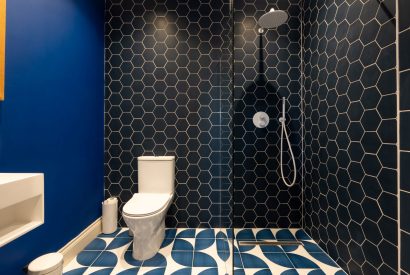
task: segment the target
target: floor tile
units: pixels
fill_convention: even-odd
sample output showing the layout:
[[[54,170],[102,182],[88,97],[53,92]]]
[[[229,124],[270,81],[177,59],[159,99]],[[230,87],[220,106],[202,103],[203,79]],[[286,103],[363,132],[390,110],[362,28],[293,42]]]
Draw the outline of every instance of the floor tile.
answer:
[[[168,264],[172,264],[175,263],[185,268],[186,267],[192,267],[193,265],[194,252],[176,251],[172,251],[170,257],[168,255],[167,260]],[[172,259],[172,261],[169,260]]]
[[[315,262],[308,258],[300,255],[298,254],[291,253],[287,253],[287,255],[295,267],[299,269],[307,269],[305,268],[314,269],[318,269],[319,267]]]
[[[245,272],[243,268],[235,268],[234,270],[234,274],[237,275],[235,274],[240,275],[245,275]]]
[[[137,274],[140,268],[128,268],[130,269],[120,270],[116,270],[114,269],[112,273],[114,274],[121,275],[133,275]]]
[[[111,267],[89,267],[84,274],[87,275],[108,275],[112,274],[113,268]]]
[[[175,239],[164,239],[163,243],[161,244],[161,248],[162,248],[170,246],[172,247],[175,241]]]
[[[290,229],[280,229],[275,232],[275,238],[278,240],[296,240],[296,237],[292,233]]]
[[[132,274],[136,274],[136,270],[137,272],[142,264],[142,262],[134,260],[132,257],[132,255],[127,256],[130,257],[131,257],[133,261],[131,262],[128,258],[128,261],[125,260],[125,255],[122,256],[124,257],[120,259],[117,264],[114,268],[112,273],[115,274],[121,274],[122,272],[126,274],[129,272],[135,272]]]
[[[65,272],[64,275],[80,275],[85,273],[88,267],[78,267],[80,268],[68,269],[70,268],[65,268]]]
[[[104,250],[107,246],[107,242],[108,238],[105,239],[101,238],[96,238],[83,249],[86,250],[95,250],[100,251]]]
[[[196,229],[178,228],[176,234],[175,238],[195,238],[196,234]]]
[[[217,229],[219,230],[215,230],[215,237],[218,239],[226,239],[233,238],[229,236],[229,234],[226,229]]]
[[[110,243],[107,247],[107,248],[105,249],[110,250],[118,248],[125,246],[129,246],[130,243],[131,245],[132,239],[128,238],[121,238],[117,237],[112,241]]]
[[[229,240],[225,238],[226,239],[218,239],[218,237],[215,241],[217,249],[217,251],[230,251],[232,250],[232,246],[229,241]]]
[[[166,267],[141,267],[138,272],[138,274],[151,275],[164,275],[166,270]]]
[[[206,228],[208,229],[200,229],[196,230],[196,234],[195,238],[198,239],[210,238],[212,239],[216,238],[215,230],[210,228]]]
[[[217,268],[218,266],[217,259],[211,255],[208,254],[203,252],[197,251],[195,251],[194,254],[193,266],[196,267],[213,267]]]
[[[196,267],[192,268],[192,274],[199,275],[221,275],[225,274],[225,270],[224,269],[220,269],[212,267],[211,268],[207,267]]]
[[[116,256],[113,252],[107,251],[103,251],[99,256],[93,263],[92,266],[101,267],[114,267],[117,265],[118,259],[117,254]]]
[[[165,232],[165,239],[174,239],[176,236],[177,229],[166,229]]]
[[[269,268],[266,262],[263,258],[262,260],[261,258],[251,254],[247,253],[240,253],[240,254],[244,268],[255,268],[264,269]]]
[[[238,231],[237,231],[235,235],[235,239],[239,241],[242,240],[248,240],[252,241],[256,240],[256,238],[252,229],[243,229]]]
[[[273,230],[268,229],[264,229],[256,230],[254,229],[253,231],[257,240],[276,240],[276,239],[272,231]]]
[[[101,275],[108,274],[119,274],[123,275],[136,274],[154,274],[194,275],[233,274],[233,267],[236,275],[249,274],[263,275],[268,274],[284,274],[288,275],[297,274],[332,274],[341,275],[345,274],[329,256],[301,229],[272,229],[258,228],[230,229],[218,228],[188,229],[184,228],[174,229],[166,229],[165,238],[158,253],[153,258],[143,261],[137,261],[132,256],[132,239],[127,228],[121,228],[112,234],[101,234],[95,239],[69,263],[64,268],[64,275],[93,274]],[[304,246],[238,245],[238,241],[246,241],[278,240],[300,240]],[[235,240],[231,238],[235,235]]]
[[[123,230],[114,238],[126,238],[131,239],[134,237],[130,236],[130,233],[128,229],[124,230]]]
[[[268,263],[267,261],[269,267],[272,267],[272,262],[275,266],[277,265],[287,268],[293,268],[294,266],[291,261],[288,257],[286,253],[263,253],[263,254],[268,261]]]
[[[113,238],[117,235],[119,235],[117,234],[125,229],[123,228],[118,228],[116,231],[110,234],[106,234],[102,233],[98,235],[98,237],[103,238]]]
[[[167,262],[165,256],[159,253],[158,252],[155,256],[147,260],[144,260],[142,266],[145,267],[165,267],[167,266]]]
[[[290,229],[290,230],[292,233],[296,238],[296,239],[301,240],[312,240],[310,236],[302,229]]]
[[[89,267],[88,266],[84,266],[78,263],[75,257],[72,261],[67,264],[64,268],[64,272],[65,272],[70,275],[84,274],[85,270]]]
[[[190,268],[184,268],[173,271],[169,270],[168,268],[166,269],[165,274],[178,275],[187,275],[196,274],[198,273],[193,273],[191,266]]]
[[[233,262],[233,264],[234,268],[238,268],[242,269],[244,268],[240,254],[241,253],[234,253]]]
[[[91,266],[92,264],[98,257],[102,252],[103,251],[81,251],[77,256],[75,260],[81,265],[86,266]]]
[[[183,238],[185,239],[179,238],[178,238],[174,240],[173,245],[173,250],[182,251],[193,251],[194,249],[195,243],[195,239]]]
[[[134,266],[132,267],[137,267],[141,266],[143,262],[138,260],[134,259],[132,255],[132,251],[126,251],[124,255],[124,261],[129,265]]]
[[[226,228],[221,230],[224,232],[226,232],[228,239],[233,239],[234,237],[234,229],[230,228]]]
[[[216,245],[216,239],[199,239],[198,237],[195,241],[195,250],[202,250],[210,247],[213,246],[217,246]],[[215,251],[216,249],[216,247],[215,247]]]
[[[304,268],[316,269],[320,269],[324,270],[329,273],[333,274],[341,268],[325,253],[321,252],[322,253],[310,253],[305,250],[303,246],[299,246],[296,250],[290,253],[287,253],[287,255],[295,266],[297,268],[306,269]]]

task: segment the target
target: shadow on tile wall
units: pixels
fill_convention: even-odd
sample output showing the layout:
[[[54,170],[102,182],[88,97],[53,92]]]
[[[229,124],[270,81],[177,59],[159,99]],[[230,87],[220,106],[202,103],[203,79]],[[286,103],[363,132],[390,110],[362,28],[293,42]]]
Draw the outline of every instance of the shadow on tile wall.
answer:
[[[141,155],[176,155],[176,194],[174,203],[171,207],[166,222],[168,227],[229,227],[231,223],[230,191],[231,185],[231,105],[230,80],[231,18],[228,0],[218,0],[201,4],[197,1],[121,1],[107,0],[106,5],[106,52],[105,151],[106,157],[105,196],[119,196],[121,209],[124,203],[138,190],[137,181],[137,157]],[[125,225],[121,218],[120,224]]]
[[[329,253],[346,270],[351,274],[397,274],[397,170],[396,97],[396,69],[395,20],[388,15],[395,14],[394,1],[364,1],[305,1],[304,12],[304,68],[304,87],[306,159],[305,196],[304,202],[306,229]]]
[[[268,1],[256,0],[252,1],[234,0],[234,161],[234,227],[301,227],[302,216],[301,173],[301,158],[302,154],[301,135],[301,91],[300,87],[301,75],[300,69],[301,17],[300,1],[293,0],[283,1]],[[280,129],[278,120],[281,107],[281,100],[283,96],[287,98],[288,118],[288,127],[298,169],[297,182],[295,186],[291,188],[286,187],[280,178],[279,157],[280,149]],[[258,33],[257,19],[271,8],[286,10],[290,16],[287,23],[274,30],[266,30],[262,35]],[[253,114],[262,111],[266,112],[270,117],[269,127],[262,129],[256,128],[252,122]],[[285,162],[285,174],[291,179],[291,161],[287,151],[284,156]]]

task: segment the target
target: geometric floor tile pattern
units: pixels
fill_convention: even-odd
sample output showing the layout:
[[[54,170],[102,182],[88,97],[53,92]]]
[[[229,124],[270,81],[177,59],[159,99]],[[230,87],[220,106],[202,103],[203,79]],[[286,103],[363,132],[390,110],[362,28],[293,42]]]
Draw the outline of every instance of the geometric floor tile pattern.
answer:
[[[95,239],[69,263],[64,267],[64,275],[91,274],[95,275],[116,274],[126,275],[131,274],[145,274],[149,275],[164,274],[184,275],[195,274],[207,275],[230,274],[242,274],[271,275],[281,274],[285,275],[302,274],[316,275],[323,274],[333,274],[340,275],[345,274],[329,256],[301,229],[234,229],[235,237],[234,244],[232,248],[232,229],[221,229],[217,228],[211,229],[167,229],[165,239],[159,251],[153,258],[143,261],[134,260],[132,256],[132,237],[129,236],[127,228],[120,228],[115,233],[106,235],[102,234]],[[243,240],[298,240],[303,242],[304,246],[239,246],[237,242]]]
[[[107,235],[101,234],[95,239],[64,268],[64,275],[91,274],[95,275],[116,274],[145,274],[149,275],[166,274],[184,275],[193,274],[209,275],[214,274],[227,274],[227,268],[232,269],[232,257],[230,252],[232,248],[228,243],[228,233],[226,229],[166,229],[166,235],[163,243],[159,251],[153,258],[143,261],[134,260],[132,256],[132,237],[129,236],[127,228],[122,228],[113,234]]]
[[[235,234],[234,251],[234,274],[277,275],[275,274],[288,275],[307,274],[311,275],[330,274],[341,275],[346,274],[307,234],[303,229],[254,229],[234,229]],[[267,240],[286,241],[301,241],[303,245],[270,246],[258,245],[239,245],[239,241],[269,241]]]

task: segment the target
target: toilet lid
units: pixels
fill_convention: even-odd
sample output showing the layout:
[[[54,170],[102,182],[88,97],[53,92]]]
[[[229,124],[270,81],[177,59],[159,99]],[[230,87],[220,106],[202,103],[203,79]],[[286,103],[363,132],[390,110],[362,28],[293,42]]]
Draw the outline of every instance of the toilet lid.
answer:
[[[144,216],[154,214],[164,208],[164,207],[171,198],[171,194],[151,193],[137,193],[124,205],[123,212],[128,215],[135,216]]]

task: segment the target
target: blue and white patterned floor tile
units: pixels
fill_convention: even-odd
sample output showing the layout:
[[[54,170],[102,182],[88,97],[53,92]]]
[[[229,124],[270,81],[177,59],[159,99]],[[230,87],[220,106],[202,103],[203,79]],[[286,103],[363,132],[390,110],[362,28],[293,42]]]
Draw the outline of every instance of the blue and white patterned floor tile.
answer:
[[[341,275],[346,274],[336,264],[303,230],[295,229],[167,229],[165,239],[160,250],[153,258],[143,261],[138,261],[132,258],[132,237],[129,236],[127,228],[121,228],[114,233],[107,235],[101,234],[95,239],[69,263],[64,268],[64,275],[91,274],[97,275],[114,274],[128,275],[133,274],[143,274],[152,275],[161,274],[184,275],[250,274],[263,275],[268,274],[277,275],[307,274],[311,275],[330,274]],[[240,240],[298,240],[303,242],[304,246],[238,246]]]
[[[127,228],[122,228],[114,233],[107,235],[101,234],[94,240],[68,264],[64,267],[64,274],[72,275],[83,274],[96,274],[100,275],[107,274],[145,274],[149,275],[162,274],[173,274],[177,275],[200,274],[204,275],[221,274],[226,274],[226,265],[225,260],[230,259],[229,254],[229,247],[226,229],[167,229],[165,239],[160,250],[153,258],[143,261],[137,261],[132,258],[132,237],[129,237]]]
[[[300,274],[319,275],[323,274],[328,275],[344,275],[346,274],[302,229],[248,229],[235,229],[234,266],[234,274],[254,274],[261,275],[270,274],[274,275],[276,274],[287,275]],[[239,246],[239,241],[246,241],[252,241],[274,240],[281,241],[301,241],[303,246],[265,246],[253,245],[255,246],[243,245]]]

